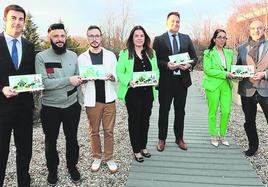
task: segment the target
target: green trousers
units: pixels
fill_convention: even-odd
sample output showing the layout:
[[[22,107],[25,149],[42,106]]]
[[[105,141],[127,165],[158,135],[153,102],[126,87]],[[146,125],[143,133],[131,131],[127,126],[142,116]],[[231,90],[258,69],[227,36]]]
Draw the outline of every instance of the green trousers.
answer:
[[[206,96],[207,96],[208,110],[208,114],[209,132],[211,136],[216,136],[217,134],[217,130],[216,126],[218,109],[220,103],[220,136],[223,137],[225,136],[229,119],[230,111],[231,111],[232,95],[232,88],[227,80],[226,80],[214,91],[212,92],[208,90],[205,90]]]

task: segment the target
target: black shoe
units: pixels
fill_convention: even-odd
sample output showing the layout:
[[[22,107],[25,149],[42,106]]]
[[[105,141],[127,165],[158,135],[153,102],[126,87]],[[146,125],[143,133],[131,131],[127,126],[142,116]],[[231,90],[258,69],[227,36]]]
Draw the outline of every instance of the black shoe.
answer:
[[[246,156],[252,156],[256,153],[257,149],[255,149],[249,148],[248,150],[244,152]]]
[[[150,158],[151,156],[152,155],[148,152],[144,153],[146,152],[141,151],[142,156],[147,157],[145,158]]]
[[[76,167],[71,167],[73,168],[68,168],[69,173],[71,177],[72,182],[76,183],[80,182],[81,177],[79,172]]]
[[[49,172],[47,179],[48,185],[51,186],[56,186],[58,180],[57,176],[57,172]]]
[[[142,156],[141,157],[137,157],[134,152],[134,157],[136,161],[142,163],[140,162],[144,162],[144,160]]]

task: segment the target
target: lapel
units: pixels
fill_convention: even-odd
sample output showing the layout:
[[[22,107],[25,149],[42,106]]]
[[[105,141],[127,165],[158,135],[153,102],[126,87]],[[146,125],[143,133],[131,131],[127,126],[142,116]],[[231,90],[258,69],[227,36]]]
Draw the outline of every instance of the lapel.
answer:
[[[2,50],[1,54],[4,58],[5,59],[3,63],[6,63],[7,66],[12,66],[14,70],[15,68],[13,64],[11,56],[9,52],[8,48],[4,35],[3,31],[1,34],[0,32],[0,45]],[[1,61],[0,63],[2,63]]]
[[[221,70],[224,71],[224,67],[222,65],[220,56],[215,47],[213,49],[213,53],[212,53],[214,57],[216,63]]]
[[[262,54],[261,54],[260,58],[259,58],[257,63],[259,63],[264,57],[268,51],[268,43],[266,42],[265,41],[263,48]]]
[[[227,71],[231,72],[229,71],[231,71],[231,66],[233,62],[232,56],[233,58],[232,54],[231,56],[227,49],[223,48],[223,51],[226,63],[226,67]]]
[[[184,36],[182,36],[184,35],[178,32],[179,42],[179,52],[183,51],[185,50],[181,48],[186,45],[181,45],[186,43],[184,42],[186,41]]]
[[[18,69],[19,70],[24,64],[24,62],[28,61],[24,58],[26,58],[25,54],[26,54],[27,47],[25,42],[23,37],[22,39],[21,37],[22,47],[22,55],[20,65]]]
[[[248,52],[250,47],[248,44],[245,49],[245,59],[246,65],[253,65],[255,68],[256,65],[252,57],[248,55]]]
[[[168,32],[164,33],[163,37],[164,41],[170,52],[171,55],[172,53],[172,48],[169,37]]]

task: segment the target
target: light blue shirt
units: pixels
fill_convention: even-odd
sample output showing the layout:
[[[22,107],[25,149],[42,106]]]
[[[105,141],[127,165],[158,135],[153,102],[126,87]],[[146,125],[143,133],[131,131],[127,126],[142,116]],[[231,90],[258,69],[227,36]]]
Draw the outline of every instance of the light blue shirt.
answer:
[[[180,41],[178,35],[178,33],[172,33],[168,31],[169,38],[171,45],[172,49],[172,53],[174,51],[173,42],[173,36],[171,35],[176,34],[176,37],[175,37],[177,41],[178,47],[178,51],[180,51]]]
[[[4,36],[7,44],[10,55],[11,57],[12,55],[12,51],[13,41],[11,40],[16,39],[17,39],[16,45],[18,54],[18,67],[20,66],[22,55],[22,47],[21,36],[20,36],[16,38],[14,38],[6,33],[7,32],[4,32]]]

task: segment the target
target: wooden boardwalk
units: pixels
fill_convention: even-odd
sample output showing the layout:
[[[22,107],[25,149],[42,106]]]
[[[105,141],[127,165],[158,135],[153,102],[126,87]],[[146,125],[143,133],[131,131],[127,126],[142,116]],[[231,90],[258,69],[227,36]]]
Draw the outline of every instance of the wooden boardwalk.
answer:
[[[185,125],[184,138],[189,147],[187,152],[180,150],[174,142],[173,123],[174,116],[173,114],[173,110],[170,111],[170,118],[168,136],[166,143],[166,149],[162,152],[157,152],[155,146],[158,140],[158,130],[157,126],[158,116],[158,112],[159,106],[155,104],[152,112],[148,143],[148,148],[152,154],[151,158],[147,159],[142,163],[140,163],[133,161],[126,186],[130,187],[210,187],[225,186],[223,187],[246,186],[250,187],[259,186],[264,186],[254,170],[244,156],[241,149],[232,141],[231,137],[227,136],[228,139],[231,145],[228,147],[221,145],[217,148],[210,145],[208,132],[207,111],[207,107],[206,102],[200,91],[193,85],[188,91]]]

